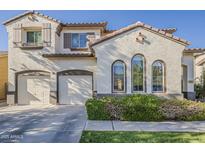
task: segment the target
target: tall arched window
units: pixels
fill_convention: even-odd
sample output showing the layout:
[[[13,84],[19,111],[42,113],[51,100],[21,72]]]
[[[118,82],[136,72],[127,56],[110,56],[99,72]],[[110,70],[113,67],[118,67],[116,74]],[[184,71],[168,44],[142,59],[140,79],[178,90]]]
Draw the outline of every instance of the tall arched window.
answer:
[[[155,61],[152,65],[152,91],[155,92],[164,92],[164,63],[158,60],[159,61]]]
[[[144,82],[144,57],[140,55],[135,55],[132,60],[132,86],[133,92],[140,92],[144,91],[145,88],[144,85],[145,87]]]
[[[112,86],[113,92],[124,92],[125,90],[125,66],[124,62],[123,62],[119,60],[118,60],[114,62],[112,66],[112,82],[113,88]]]

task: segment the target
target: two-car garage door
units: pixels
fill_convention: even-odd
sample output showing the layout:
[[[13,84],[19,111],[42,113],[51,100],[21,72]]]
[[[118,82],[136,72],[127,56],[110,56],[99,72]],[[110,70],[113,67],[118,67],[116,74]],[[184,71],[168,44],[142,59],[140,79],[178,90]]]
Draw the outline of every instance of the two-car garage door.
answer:
[[[71,71],[71,74],[60,74],[57,79],[58,84],[57,89],[58,95],[57,100],[59,104],[78,105],[84,105],[87,99],[92,97],[93,92],[92,75],[90,74],[86,74],[84,71],[84,74],[75,74],[76,72],[75,71]],[[18,104],[48,104],[50,101],[50,75],[47,75],[40,73],[40,76],[38,73],[28,74],[22,74],[18,75],[17,86],[17,100]],[[77,73],[79,73],[79,71],[77,71]]]
[[[77,105],[81,105],[85,104],[86,100],[92,97],[92,76],[88,75],[60,75],[59,78],[59,103],[62,104]]]

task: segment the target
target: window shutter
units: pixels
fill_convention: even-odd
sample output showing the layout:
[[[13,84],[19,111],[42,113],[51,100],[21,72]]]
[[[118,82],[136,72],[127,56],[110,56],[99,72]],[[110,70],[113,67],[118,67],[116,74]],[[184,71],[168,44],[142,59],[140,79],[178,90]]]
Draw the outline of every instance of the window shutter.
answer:
[[[51,45],[51,24],[49,23],[44,23],[43,26],[43,40],[44,46],[50,47]]]
[[[71,33],[64,33],[63,38],[64,36],[63,40],[64,38],[64,49],[71,48]]]
[[[17,24],[14,26],[13,33],[13,39],[14,47],[17,47],[21,45],[22,41],[22,24]]]

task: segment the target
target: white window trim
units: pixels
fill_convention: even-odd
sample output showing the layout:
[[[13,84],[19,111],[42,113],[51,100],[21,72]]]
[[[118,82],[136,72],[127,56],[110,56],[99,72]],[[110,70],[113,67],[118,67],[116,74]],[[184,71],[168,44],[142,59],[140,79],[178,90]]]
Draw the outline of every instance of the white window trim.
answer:
[[[160,61],[160,62],[162,65],[163,72],[162,81],[163,81],[162,84],[163,84],[162,87],[162,91],[154,91],[153,88],[153,64],[159,60],[155,61],[154,61],[152,65],[152,77],[151,75],[152,79],[152,84],[151,85],[152,89],[152,93],[165,93],[165,65],[164,67],[165,64],[164,63]]]
[[[145,60],[144,56],[142,56],[138,54],[136,54],[133,58],[131,62],[131,67],[132,79],[131,83],[132,81],[132,93],[145,93]],[[141,56],[143,59],[143,90],[142,91],[138,91],[134,90],[133,85],[134,87],[133,80],[134,82],[133,77],[134,73],[133,72],[133,63],[132,63],[135,56]]]
[[[112,92],[115,93],[125,93],[126,92],[125,88],[126,90],[126,66],[124,62],[120,60],[116,60],[112,65]],[[122,63],[124,66],[124,84],[123,82],[124,86],[124,88],[121,92],[121,90],[115,90],[114,87],[114,65],[117,61],[118,63],[118,61]]]
[[[30,32],[41,32],[41,42],[38,43],[43,43],[43,37],[42,39],[43,36],[42,29],[26,29],[24,30],[25,36],[24,34],[25,38],[24,42],[26,43],[29,43],[27,37],[27,33]]]

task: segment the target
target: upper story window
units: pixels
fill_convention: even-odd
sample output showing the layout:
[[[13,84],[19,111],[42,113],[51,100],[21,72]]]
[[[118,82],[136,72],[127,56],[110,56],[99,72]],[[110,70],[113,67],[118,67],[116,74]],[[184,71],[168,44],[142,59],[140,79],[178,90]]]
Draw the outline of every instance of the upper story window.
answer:
[[[31,26],[27,25],[23,26],[23,24],[16,24],[13,29],[13,44],[15,48],[19,48],[26,49],[30,48],[35,49],[35,48],[37,49],[45,47],[50,47],[51,45],[51,36],[52,38],[51,24],[49,23],[44,23],[41,25],[35,26],[29,25]]]
[[[71,51],[86,50],[88,49],[88,42],[94,41],[96,36],[97,35],[93,32],[76,33],[70,33],[66,32],[64,33],[63,34],[63,48],[66,49],[71,49]]]
[[[31,44],[35,44],[42,43],[42,35],[41,31],[28,31],[27,34],[27,43]]]
[[[85,33],[72,33],[71,36],[71,47],[74,48],[87,48],[87,34]]]

